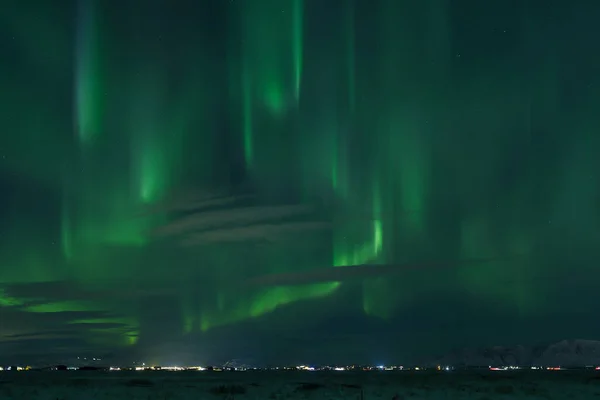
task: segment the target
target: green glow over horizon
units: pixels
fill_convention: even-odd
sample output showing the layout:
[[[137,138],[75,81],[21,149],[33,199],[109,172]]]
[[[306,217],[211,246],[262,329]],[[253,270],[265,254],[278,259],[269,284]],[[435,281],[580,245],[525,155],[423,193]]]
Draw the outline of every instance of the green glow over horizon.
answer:
[[[472,303],[524,319],[549,315],[560,307],[562,277],[584,269],[593,281],[600,222],[599,122],[595,114],[600,97],[592,91],[600,77],[590,77],[566,100],[566,50],[535,42],[549,33],[540,21],[499,4],[507,21],[488,23],[492,16],[475,9],[473,20],[491,28],[483,33],[456,17],[450,1],[344,0],[333,11],[327,4],[309,0],[243,0],[190,4],[185,16],[165,2],[135,2],[123,8],[96,0],[77,0],[77,9],[15,6],[0,17],[12,41],[6,45],[7,62],[0,66],[2,113],[6,124],[0,147],[0,230],[0,312],[22,316],[23,325],[5,323],[7,334],[31,334],[37,318],[55,326],[71,325],[78,339],[98,346],[132,348],[219,333],[235,326],[280,323],[291,330],[304,323],[294,318],[304,311],[326,321],[335,308],[378,324],[404,323],[406,315],[423,304]],[[389,272],[392,265],[417,265],[413,269]],[[308,209],[278,211],[278,207],[301,205]],[[469,260],[490,258],[488,265],[474,265]],[[369,264],[369,271],[346,268]],[[427,269],[426,263],[447,266]]]

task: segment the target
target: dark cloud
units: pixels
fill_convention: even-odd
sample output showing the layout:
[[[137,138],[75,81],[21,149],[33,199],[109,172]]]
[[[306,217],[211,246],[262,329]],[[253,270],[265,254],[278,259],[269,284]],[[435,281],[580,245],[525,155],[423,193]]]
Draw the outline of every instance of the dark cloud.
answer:
[[[2,319],[0,326],[0,341],[13,341],[20,337],[27,337],[31,339],[40,338],[57,335],[64,336],[79,336],[79,339],[84,340],[84,334],[89,332],[90,328],[99,328],[97,329],[123,327],[123,324],[106,323],[96,324],[92,327],[92,324],[73,323],[73,321],[89,320],[90,321],[114,318],[114,316],[105,312],[83,311],[67,311],[45,312],[35,313],[16,308],[2,307],[0,310],[0,316]]]

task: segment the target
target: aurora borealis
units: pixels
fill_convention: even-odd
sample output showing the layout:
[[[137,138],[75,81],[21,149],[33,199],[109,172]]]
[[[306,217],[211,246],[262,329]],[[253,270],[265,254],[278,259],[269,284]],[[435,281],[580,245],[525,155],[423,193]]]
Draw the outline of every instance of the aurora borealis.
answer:
[[[10,0],[0,13],[0,117],[0,354],[33,356],[109,353],[165,362],[243,357],[264,361],[303,361],[302,357],[383,361],[473,344],[494,344],[597,336],[600,328],[595,321],[600,241],[600,156],[598,17],[600,5],[558,1],[392,0],[176,0],[66,0],[58,7],[45,0]]]

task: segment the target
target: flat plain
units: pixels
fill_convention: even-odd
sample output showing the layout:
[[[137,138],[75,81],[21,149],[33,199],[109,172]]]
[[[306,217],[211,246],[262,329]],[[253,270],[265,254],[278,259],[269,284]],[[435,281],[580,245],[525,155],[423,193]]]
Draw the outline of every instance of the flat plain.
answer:
[[[479,400],[510,399],[600,399],[600,371],[489,371],[473,372],[449,371],[372,371],[366,372],[254,371],[226,372],[198,371],[138,371],[132,372],[62,371],[42,372],[36,371],[0,372],[0,400],[102,400],[106,399],[149,400],[198,400],[203,399],[220,400],[294,400],[298,399],[327,400],[349,399],[356,400],[460,399]]]

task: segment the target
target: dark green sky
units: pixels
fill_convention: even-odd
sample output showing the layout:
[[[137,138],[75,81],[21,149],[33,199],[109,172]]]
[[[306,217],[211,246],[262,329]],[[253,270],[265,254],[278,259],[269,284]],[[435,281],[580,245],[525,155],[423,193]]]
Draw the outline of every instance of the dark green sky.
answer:
[[[600,4],[582,1],[368,0],[161,0],[79,1],[7,0],[0,19],[0,353],[46,359],[110,353],[115,358],[141,357],[148,362],[215,362],[234,357],[264,362],[401,361],[468,345],[527,343],[567,338],[598,338],[600,326],[596,319],[600,208],[600,53],[598,47]]]

